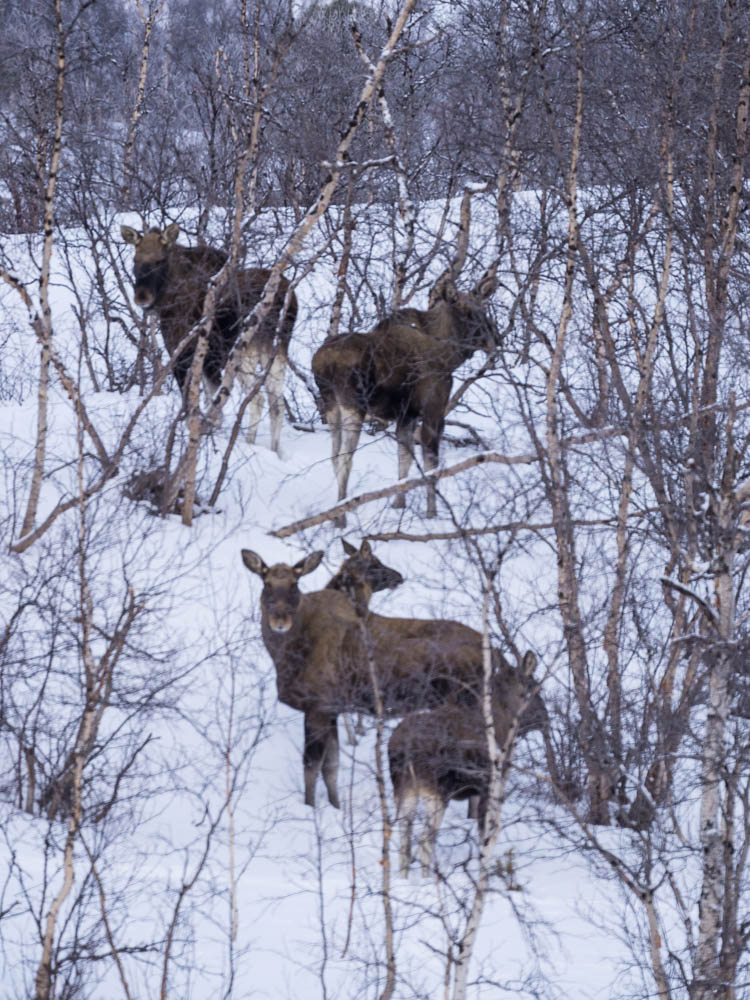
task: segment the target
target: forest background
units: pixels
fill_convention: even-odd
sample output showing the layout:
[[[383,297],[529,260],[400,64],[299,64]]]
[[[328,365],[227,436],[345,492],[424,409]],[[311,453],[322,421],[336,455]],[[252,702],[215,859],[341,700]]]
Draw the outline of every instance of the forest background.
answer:
[[[0,11],[0,372],[3,570],[0,580],[0,944],[3,996],[54,1000],[105,997],[577,997],[741,998],[748,993],[750,782],[748,643],[748,284],[747,197],[750,11],[744,2],[570,0],[296,4],[272,0],[7,0]],[[442,831],[434,876],[421,886],[398,879],[390,866],[395,816],[382,760],[390,722],[365,720],[365,734],[345,752],[345,808],[301,806],[300,717],[276,705],[273,670],[260,640],[257,584],[239,566],[243,545],[273,563],[324,548],[329,573],[340,560],[328,435],[316,408],[309,357],[327,335],[370,328],[392,308],[424,305],[434,280],[454,259],[463,232],[469,243],[458,285],[466,288],[493,264],[500,282],[492,307],[503,345],[457,372],[442,455],[438,520],[426,520],[421,477],[406,485],[406,510],[394,511],[396,443],[381,431],[363,437],[349,489],[347,538],[367,537],[408,582],[376,606],[393,614],[459,618],[485,632],[513,663],[534,649],[558,774],[552,782],[539,733],[520,742],[508,773],[498,757],[491,836],[480,843],[456,807]],[[138,228],[178,221],[185,244],[208,242],[293,280],[301,305],[292,344],[282,458],[236,433],[248,400],[230,396],[221,430],[201,436],[196,409],[187,423],[156,328],[131,302],[132,255],[119,236],[121,222]]]

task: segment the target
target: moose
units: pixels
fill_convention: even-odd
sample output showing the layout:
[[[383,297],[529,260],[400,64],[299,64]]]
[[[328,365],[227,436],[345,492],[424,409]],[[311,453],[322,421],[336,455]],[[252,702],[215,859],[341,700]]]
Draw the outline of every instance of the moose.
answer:
[[[436,838],[449,800],[469,799],[469,816],[478,820],[480,834],[484,831],[487,810],[491,768],[481,704],[477,701],[470,705],[444,704],[430,711],[407,715],[394,730],[388,744],[389,765],[400,829],[400,871],[406,878],[412,859],[412,831],[420,799],[425,803],[425,822],[419,841],[419,858],[423,873],[428,874],[434,854]],[[549,715],[532,674],[536,665],[535,653],[527,651],[520,669],[514,669],[503,659],[502,668],[494,673],[491,682],[491,700],[495,737],[500,748],[506,750],[505,765],[509,763],[512,740],[535,730],[542,730],[548,748]]]
[[[192,329],[201,321],[210,278],[226,265],[226,252],[206,245],[189,247],[178,244],[179,226],[174,222],[163,230],[154,227],[143,233],[123,224],[121,231],[123,241],[134,246],[134,302],[145,310],[154,310],[159,316],[161,333],[170,357]],[[297,312],[297,301],[287,279],[282,278],[272,308],[242,352],[238,373],[243,388],[249,393],[256,384],[258,367],[266,371],[265,386],[269,404],[272,448],[278,455],[284,408],[283,392],[288,346]],[[243,322],[260,299],[270,272],[262,268],[239,269],[221,290],[215,309],[202,373],[209,392],[215,395],[230,352],[242,329]],[[194,341],[181,350],[174,363],[174,376],[184,394],[195,351]],[[258,391],[250,403],[250,419],[247,437],[249,443],[254,443],[263,408],[262,396]]]
[[[347,557],[337,572],[327,584],[326,589],[338,590],[347,596],[361,618],[368,612],[370,598],[374,592],[399,587],[404,581],[403,576],[397,571],[381,562],[373,553],[369,543],[365,538],[358,549],[342,537],[342,545]]]
[[[298,580],[318,567],[324,553],[317,551],[292,566],[283,563],[268,567],[258,554],[243,548],[242,557],[246,569],[260,576],[264,584],[261,596],[261,626],[264,643],[276,666],[278,699],[305,714],[304,759],[305,804],[313,806],[316,778],[321,771],[331,805],[339,806],[337,789],[338,749],[337,715],[353,711],[375,716],[379,710],[372,682],[375,676],[384,715],[392,717],[440,705],[447,701],[475,703],[483,678],[482,634],[457,621],[385,617],[356,607],[342,590],[330,589],[301,593]]]
[[[380,321],[370,333],[347,333],[329,339],[313,354],[312,369],[320,396],[320,408],[332,434],[332,460],[337,481],[339,503],[346,497],[353,456],[364,419],[373,419],[387,425],[395,422],[398,451],[398,478],[406,478],[414,457],[417,425],[419,425],[425,472],[432,472],[437,466],[446,413],[450,398],[453,372],[479,349],[489,354],[499,346],[499,333],[486,305],[498,285],[495,262],[470,292],[459,292],[455,282],[466,262],[470,222],[470,199],[474,191],[467,189],[462,200],[459,232],[454,260],[433,285],[426,311],[403,307]],[[427,517],[436,516],[435,480],[431,476],[427,485]],[[404,507],[404,494],[398,493],[392,506]],[[345,515],[335,519],[339,526],[345,525]]]
[[[399,480],[406,477],[413,459],[417,424],[421,422],[420,436],[426,472],[436,469],[454,371],[479,349],[489,353],[498,346],[497,327],[484,307],[497,286],[494,278],[485,278],[470,292],[459,292],[449,277],[433,289],[428,310],[402,309],[383,320],[369,334],[355,333],[343,334],[326,341],[313,355],[312,370],[320,394],[323,413],[332,434],[332,458],[340,502],[346,497],[352,461],[364,419],[376,419],[385,424],[396,423]],[[436,516],[435,484],[433,479],[428,483],[427,516]],[[399,493],[394,500],[393,507],[404,507],[404,495]],[[339,517],[336,524],[346,523]]]

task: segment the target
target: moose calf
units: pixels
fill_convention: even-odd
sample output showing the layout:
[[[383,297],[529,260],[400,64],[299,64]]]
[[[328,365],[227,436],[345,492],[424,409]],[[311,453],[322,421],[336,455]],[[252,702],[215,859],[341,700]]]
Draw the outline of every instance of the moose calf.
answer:
[[[436,838],[449,799],[469,799],[469,815],[478,819],[480,832],[484,829],[490,781],[490,762],[483,714],[479,702],[469,705],[446,704],[427,712],[411,714],[403,719],[392,733],[388,746],[389,765],[400,828],[400,867],[402,875],[407,876],[412,858],[412,830],[420,799],[424,800],[425,822],[419,841],[419,858],[424,875],[428,873],[433,859]],[[547,731],[550,719],[532,676],[536,661],[535,653],[528,651],[522,667],[519,671],[503,661],[492,680],[492,703],[495,737],[501,749],[507,743],[513,723],[517,720],[516,737],[534,730]]]

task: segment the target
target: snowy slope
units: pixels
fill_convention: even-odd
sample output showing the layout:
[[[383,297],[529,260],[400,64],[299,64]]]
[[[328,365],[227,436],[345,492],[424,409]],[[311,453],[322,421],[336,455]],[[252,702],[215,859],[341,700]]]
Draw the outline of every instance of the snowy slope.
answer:
[[[122,494],[129,476],[156,460],[180,401],[172,388],[147,407],[116,476],[86,510],[88,572],[96,618],[104,635],[111,629],[130,587],[144,604],[143,630],[123,659],[123,673],[104,723],[107,765],[91,781],[105,789],[132,744],[144,745],[102,832],[84,827],[83,842],[98,855],[112,927],[133,997],[159,996],[165,936],[179,891],[204,862],[180,909],[167,994],[201,1000],[225,995],[231,980],[236,997],[376,997],[385,983],[380,816],[374,775],[375,737],[371,719],[356,745],[348,743],[342,726],[341,812],[329,807],[319,786],[315,811],[302,805],[302,716],[276,702],[273,666],[259,638],[259,582],[241,564],[240,548],[254,548],[267,562],[294,561],[315,548],[326,551],[324,565],[302,582],[303,590],[322,587],[341,561],[340,533],[329,521],[282,542],[268,533],[336,502],[328,433],[318,423],[311,432],[283,427],[283,460],[270,452],[265,425],[255,447],[240,441],[232,455],[230,476],[215,510],[201,513],[189,529],[175,515],[162,519]],[[497,857],[513,855],[512,891],[497,877],[487,908],[470,976],[472,997],[609,998],[625,994],[621,917],[608,886],[535,819],[557,808],[532,775],[516,775]],[[391,844],[398,998],[443,996],[449,944],[462,930],[476,852],[474,825],[464,817],[464,804],[452,804],[441,833],[437,860],[445,881],[401,880],[397,871],[397,838]],[[2,925],[0,980],[7,997],[26,995],[38,960],[39,938],[34,926],[60,885],[64,825],[22,813],[7,795],[0,803],[9,875],[3,879],[2,908],[12,908]],[[481,626],[481,578],[458,541],[395,541],[374,543],[377,555],[407,578],[400,590],[375,596],[373,609],[391,615],[454,617]],[[25,500],[35,432],[35,368],[39,351],[12,291],[4,288],[4,377],[16,390],[2,401],[0,448],[3,460],[2,522],[15,537]],[[503,509],[510,515],[524,472],[490,464],[444,483],[452,514],[425,523],[423,491],[411,492],[405,512],[393,511],[383,499],[362,506],[349,516],[348,540],[389,532],[451,532],[456,521],[481,526]],[[537,648],[551,690],[562,681],[554,617],[525,631],[525,622],[555,589],[554,554],[540,544],[502,566],[501,591],[520,648]],[[56,343],[70,370],[79,373],[85,402],[107,446],[112,447],[140,400],[139,393],[95,392],[79,358],[71,281],[59,262],[52,303]],[[77,422],[70,401],[53,378],[47,469],[39,520],[77,483]],[[1,614],[10,616],[19,583],[56,558],[73,565],[82,518],[72,509],[27,553],[9,558]],[[479,428],[490,449],[528,451],[522,428],[497,421],[507,387],[495,378],[472,389],[458,418]],[[328,320],[320,307],[334,286],[324,265],[298,288],[302,308],[291,357],[304,370]],[[349,484],[352,495],[394,482],[397,449],[391,437],[363,435]],[[77,888],[63,906],[83,926],[101,925],[101,901],[90,877],[86,849],[76,844]],[[67,720],[81,691],[72,639],[48,695]],[[211,492],[232,421],[231,403],[222,429],[203,445],[199,498]],[[81,996],[121,996],[119,972],[111,961],[99,961]],[[532,735],[519,751],[518,763],[542,768],[541,742]],[[290,372],[287,385],[307,420],[315,408],[301,383]],[[445,443],[442,459],[446,465],[475,454],[475,447]],[[58,584],[74,620],[78,591],[75,574]],[[27,642],[45,643],[44,613],[40,610]],[[72,276],[83,289],[90,273],[84,253]],[[37,691],[31,678],[15,691],[31,703]],[[159,687],[147,706],[137,707],[138,691]],[[233,883],[238,933],[230,940]],[[91,335],[104,336],[94,309]]]

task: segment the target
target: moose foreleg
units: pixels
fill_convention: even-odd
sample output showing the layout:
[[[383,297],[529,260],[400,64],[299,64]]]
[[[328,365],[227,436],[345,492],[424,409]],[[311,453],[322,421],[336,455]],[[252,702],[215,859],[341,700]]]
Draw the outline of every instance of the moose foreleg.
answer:
[[[280,441],[284,412],[284,385],[287,362],[286,356],[280,350],[275,356],[271,364],[266,381],[266,387],[269,404],[271,431],[271,447],[276,454],[280,456]]]
[[[339,745],[336,715],[331,722],[325,745],[322,768],[323,778],[327,791],[330,804],[335,808],[341,808],[337,788],[337,782],[339,759]]]
[[[414,457],[414,442],[416,421],[412,420],[397,424],[396,435],[398,450],[398,477],[401,481],[407,477]],[[392,507],[398,509],[405,508],[405,493],[397,493],[392,503]]]
[[[419,858],[423,875],[428,876],[434,861],[434,857],[437,834],[442,822],[446,807],[446,804],[438,792],[422,788],[422,794],[425,805],[425,816],[423,829],[419,841]]]
[[[335,788],[335,780],[338,761],[338,740],[336,728],[336,716],[332,716],[328,713],[306,712],[304,719],[304,748],[303,755],[305,798],[305,804],[313,807],[315,803],[315,786],[318,775],[329,752],[333,755],[334,764],[326,763],[324,771],[324,778],[332,804],[338,808],[338,798]],[[329,751],[332,730],[335,735],[333,748]],[[333,799],[331,795],[331,780],[333,780]]]

